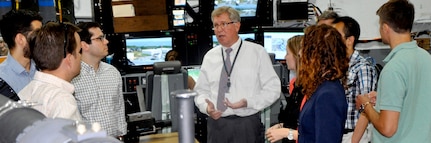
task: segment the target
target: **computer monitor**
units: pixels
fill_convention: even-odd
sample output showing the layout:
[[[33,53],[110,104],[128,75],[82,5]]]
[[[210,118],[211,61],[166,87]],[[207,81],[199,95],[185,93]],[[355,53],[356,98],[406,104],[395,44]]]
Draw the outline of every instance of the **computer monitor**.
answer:
[[[255,33],[241,33],[237,35],[239,35],[239,36],[242,40],[249,39],[255,40]],[[213,43],[213,47],[215,47],[219,45],[220,45],[215,34],[214,36],[213,34],[212,39]]]
[[[308,4],[307,0],[304,1],[306,2],[300,2],[302,0],[297,0],[298,2],[279,2],[277,5],[277,20],[307,20],[308,18]]]
[[[214,9],[215,9],[222,6],[229,6],[234,8],[239,11],[241,17],[255,17],[258,3],[258,0],[214,0]]]
[[[275,59],[278,60],[282,60],[286,59],[284,58],[286,54],[286,47],[288,39],[289,39],[294,36],[298,35],[302,35],[304,34],[303,32],[295,31],[290,32],[282,31],[275,31],[271,32],[264,32],[264,46],[267,52],[270,53],[274,53],[275,55]]]
[[[127,37],[126,40],[126,58],[128,59],[130,67],[131,66],[143,66],[152,65],[156,62],[161,62],[165,61],[165,57],[166,53],[170,50],[172,50],[172,37]]]

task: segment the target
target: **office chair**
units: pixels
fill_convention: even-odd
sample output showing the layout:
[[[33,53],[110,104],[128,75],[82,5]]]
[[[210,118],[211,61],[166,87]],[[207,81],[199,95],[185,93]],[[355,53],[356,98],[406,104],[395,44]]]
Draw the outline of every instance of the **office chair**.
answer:
[[[278,123],[278,115],[280,112],[280,108],[282,104],[281,99],[282,95],[280,95],[280,98],[279,98],[270,106],[264,109],[261,116],[263,121],[262,121],[266,129],[268,129],[273,124]],[[273,53],[269,53],[269,56],[272,62],[273,66],[274,69],[280,80],[281,81],[282,81],[284,76],[283,74],[285,69],[283,65],[275,60],[275,54]],[[282,88],[281,86],[280,88]],[[282,92],[281,94],[283,94]]]
[[[187,71],[181,68],[181,63],[178,61],[167,61],[165,62],[156,62],[153,67],[153,71],[148,71],[146,75],[147,83],[145,98],[147,105],[147,110],[152,112],[152,116],[155,118],[156,122],[163,123],[161,124],[168,127],[172,123],[171,131],[174,132],[178,131],[178,120],[177,118],[178,110],[175,108],[177,104],[174,97],[170,96],[171,92],[176,90],[187,89],[187,77],[188,79]]]

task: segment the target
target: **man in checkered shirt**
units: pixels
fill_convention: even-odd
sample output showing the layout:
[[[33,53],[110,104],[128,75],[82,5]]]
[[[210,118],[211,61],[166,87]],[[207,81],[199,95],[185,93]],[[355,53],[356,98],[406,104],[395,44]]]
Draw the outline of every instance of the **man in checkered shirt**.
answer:
[[[357,21],[350,17],[345,16],[334,19],[333,25],[340,33],[345,41],[347,49],[347,56],[350,58],[347,79],[347,83],[346,98],[348,102],[348,111],[347,116],[342,143],[352,143],[350,142],[368,143],[370,139],[365,129],[368,125],[368,121],[365,116],[361,115],[356,108],[355,101],[357,96],[361,94],[366,94],[372,91],[376,91],[377,79],[377,72],[373,65],[366,59],[360,55],[358,51],[354,49],[354,48],[358,41],[360,33],[360,27]]]
[[[73,79],[72,83],[76,86],[75,95],[79,110],[84,120],[87,120],[93,122],[99,122],[103,129],[107,131],[108,135],[115,137],[119,137],[127,133],[127,124],[125,120],[125,112],[124,101],[122,91],[122,80],[119,71],[111,65],[101,61],[104,57],[108,55],[108,49],[107,45],[109,42],[105,37],[98,23],[92,22],[85,22],[77,24],[79,25],[77,26],[83,30],[79,34],[81,38],[82,57],[81,66],[81,71],[80,75]]]

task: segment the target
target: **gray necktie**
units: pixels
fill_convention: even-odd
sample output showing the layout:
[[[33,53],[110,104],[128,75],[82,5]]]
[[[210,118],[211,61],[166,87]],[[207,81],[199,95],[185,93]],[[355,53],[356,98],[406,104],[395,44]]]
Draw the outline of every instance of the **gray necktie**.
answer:
[[[226,56],[225,61],[224,65],[225,64],[227,69],[225,71],[225,67],[223,64],[223,67],[221,71],[221,75],[220,77],[218,94],[217,103],[217,109],[222,112],[226,110],[227,108],[224,103],[225,95],[225,93],[227,93],[229,89],[228,85],[227,87],[228,81],[228,77],[226,71],[231,72],[231,67],[230,54],[232,50],[231,48],[228,48],[224,51],[226,51]]]

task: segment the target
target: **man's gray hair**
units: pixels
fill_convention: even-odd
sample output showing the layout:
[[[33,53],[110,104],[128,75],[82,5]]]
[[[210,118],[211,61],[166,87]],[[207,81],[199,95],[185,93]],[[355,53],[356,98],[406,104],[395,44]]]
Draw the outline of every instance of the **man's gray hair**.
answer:
[[[234,22],[241,22],[241,18],[239,12],[235,9],[231,7],[227,6],[224,6],[220,7],[214,10],[211,14],[211,19],[213,22],[214,17],[219,16],[225,13],[227,13],[229,16],[230,20],[232,20]]]

